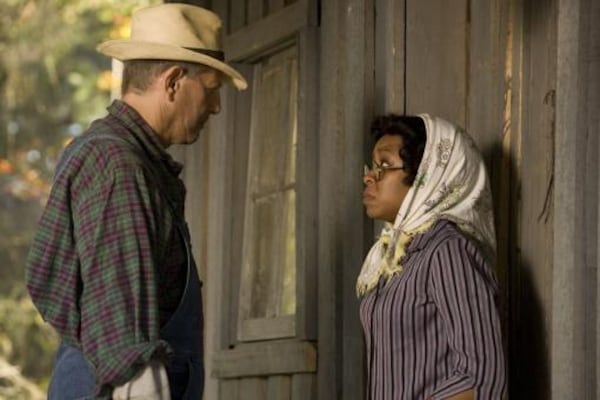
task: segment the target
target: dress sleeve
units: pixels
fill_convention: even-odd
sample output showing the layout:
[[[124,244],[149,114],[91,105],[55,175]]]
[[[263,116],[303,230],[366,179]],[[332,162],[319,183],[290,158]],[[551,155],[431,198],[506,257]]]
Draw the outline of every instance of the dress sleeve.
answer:
[[[470,389],[475,390],[475,399],[503,399],[506,389],[506,379],[505,362],[501,332],[501,327],[496,299],[497,293],[497,284],[493,272],[474,243],[466,239],[450,239],[441,244],[432,255],[431,266],[431,282],[434,301],[440,314],[450,351],[450,372],[448,378],[436,387],[431,399],[444,399]]]
[[[152,191],[142,168],[135,165],[120,165],[97,167],[92,177],[88,166],[81,173],[74,213],[74,228],[81,267],[82,292],[80,297],[81,329],[80,339],[83,352],[96,369],[97,397],[104,397],[114,386],[128,381],[153,358],[168,353],[168,344],[159,338],[160,329],[156,265],[161,244],[158,231],[170,229],[162,224],[165,207],[161,207],[159,196]]]

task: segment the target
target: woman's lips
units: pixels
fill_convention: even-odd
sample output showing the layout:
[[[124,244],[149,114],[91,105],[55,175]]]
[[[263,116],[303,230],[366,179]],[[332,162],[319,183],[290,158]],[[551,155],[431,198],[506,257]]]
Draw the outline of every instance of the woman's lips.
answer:
[[[375,195],[369,191],[368,190],[364,190],[366,191],[363,191],[363,203],[367,203],[372,201],[375,199]]]

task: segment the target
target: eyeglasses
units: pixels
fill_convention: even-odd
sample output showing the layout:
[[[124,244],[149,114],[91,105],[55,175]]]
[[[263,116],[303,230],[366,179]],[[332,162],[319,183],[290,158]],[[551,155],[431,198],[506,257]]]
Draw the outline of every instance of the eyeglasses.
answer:
[[[366,163],[364,166],[363,173],[363,177],[365,177],[372,174],[376,181],[380,181],[383,177],[385,171],[392,170],[405,170],[405,166],[383,166],[378,164],[374,161],[372,161],[372,167],[369,167]]]

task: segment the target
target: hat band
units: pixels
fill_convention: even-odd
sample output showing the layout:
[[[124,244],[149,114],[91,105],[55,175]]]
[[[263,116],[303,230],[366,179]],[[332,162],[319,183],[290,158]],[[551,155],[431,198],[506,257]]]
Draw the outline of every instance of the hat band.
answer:
[[[185,47],[184,46],[185,49],[193,51],[198,53],[203,54],[216,59],[220,61],[224,61],[225,60],[225,56],[223,51],[211,50],[199,48]]]

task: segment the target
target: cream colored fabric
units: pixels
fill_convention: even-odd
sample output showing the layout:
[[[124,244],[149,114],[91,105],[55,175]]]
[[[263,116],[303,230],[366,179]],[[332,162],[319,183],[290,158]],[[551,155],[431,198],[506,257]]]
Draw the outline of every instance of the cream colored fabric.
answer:
[[[467,133],[443,119],[423,114],[419,115],[425,123],[427,138],[424,154],[413,184],[402,203],[393,225],[387,223],[366,257],[357,281],[357,295],[361,296],[376,286],[381,277],[388,278],[402,271],[402,260],[409,244],[413,237],[424,232],[440,219],[446,219],[456,223],[460,230],[479,242],[491,258],[495,253],[496,244],[491,192],[484,162],[473,141]]]
[[[169,60],[193,62],[209,66],[223,72],[230,82],[238,89],[242,90],[247,87],[247,83],[241,74],[225,63],[208,55],[196,51],[192,49],[215,51],[220,51],[220,38],[221,20],[215,13],[200,7],[187,4],[173,3],[166,3],[140,9],[133,14],[130,38],[111,40],[101,43],[97,48],[98,52],[122,61],[141,59]]]
[[[163,364],[157,361],[152,361],[149,365],[130,381],[123,385],[116,387],[113,391],[113,400],[139,400],[143,399],[148,400],[171,400],[167,374]]]

